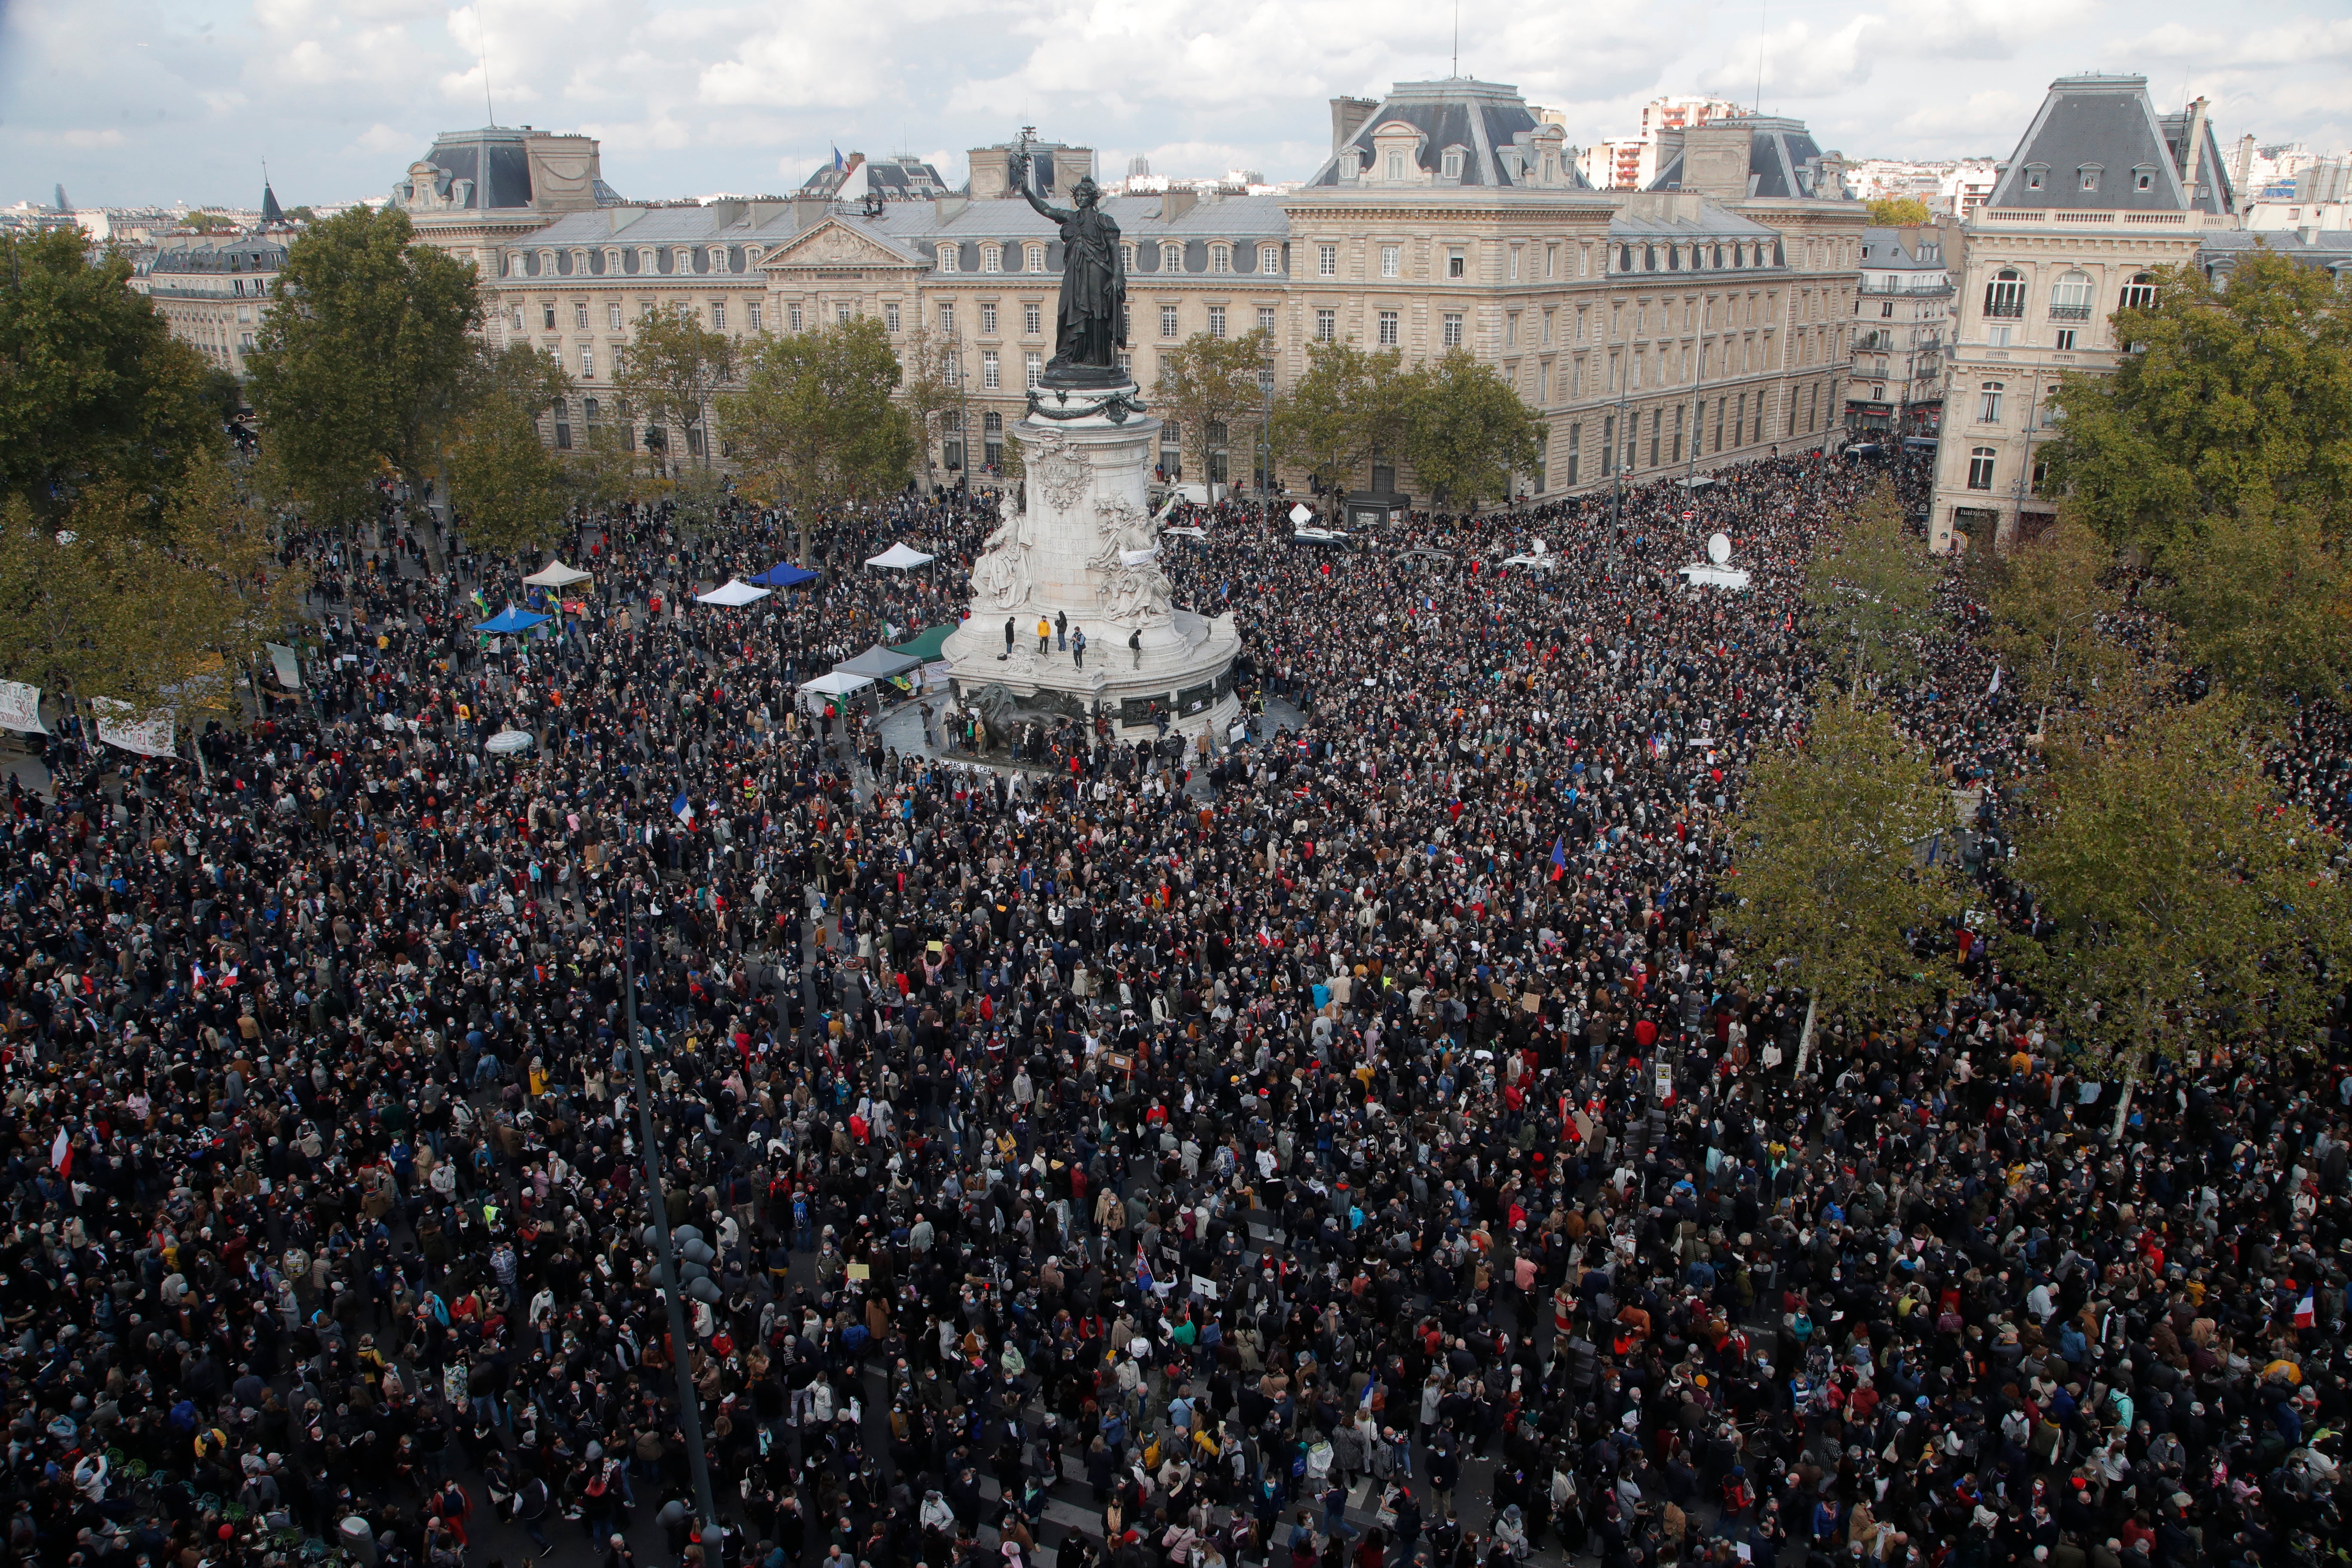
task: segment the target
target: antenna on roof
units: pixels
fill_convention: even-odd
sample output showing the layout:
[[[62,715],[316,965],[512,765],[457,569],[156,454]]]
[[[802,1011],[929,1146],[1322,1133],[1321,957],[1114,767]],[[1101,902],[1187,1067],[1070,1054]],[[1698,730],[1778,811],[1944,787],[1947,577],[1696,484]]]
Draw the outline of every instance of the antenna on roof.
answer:
[[[1754,113],[1760,116],[1761,90],[1764,72],[1766,42],[1766,26],[1769,14],[1769,0],[1759,0],[1759,27],[1757,83]]]
[[[484,0],[476,0],[475,7],[478,33],[478,51],[484,80],[487,125],[495,129],[495,112],[492,105],[490,78],[488,65],[486,24],[484,18]]]
[[[1452,76],[1456,79],[1460,78],[1459,64],[1459,33],[1460,0],[1454,0],[1453,28]]]

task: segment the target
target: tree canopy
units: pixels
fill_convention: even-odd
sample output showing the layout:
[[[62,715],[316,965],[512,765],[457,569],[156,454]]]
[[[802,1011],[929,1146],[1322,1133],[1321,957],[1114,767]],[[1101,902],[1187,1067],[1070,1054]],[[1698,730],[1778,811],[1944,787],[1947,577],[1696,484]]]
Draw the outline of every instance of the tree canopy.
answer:
[[[799,530],[799,553],[807,562],[811,515],[819,507],[877,500],[902,488],[909,474],[917,437],[908,411],[891,397],[900,380],[900,365],[879,320],[863,316],[761,342],[752,353],[741,391],[721,398],[720,413],[751,491],[772,500],[789,499]]]
[[[1255,430],[1261,417],[1265,397],[1259,377],[1271,352],[1266,333],[1255,331],[1237,338],[1220,338],[1199,332],[1173,349],[1162,350],[1152,399],[1157,411],[1177,422],[1182,448],[1197,465],[1194,471],[1204,483],[1209,479],[1215,436],[1222,431],[1223,448],[1229,452],[1240,447],[1243,430]]]
[[[2155,562],[2221,525],[2294,513],[2311,515],[2331,540],[2341,541],[2352,524],[2352,285],[2261,247],[2243,254],[2223,287],[2189,267],[2158,273],[2153,306],[2116,311],[2115,339],[2132,347],[2110,373],[2069,373],[2052,395],[2063,417],[2060,436],[2045,450],[2053,480],[2067,490],[2070,514],[2119,547],[2135,547]]]
[[[630,409],[657,428],[689,432],[688,450],[700,445],[702,467],[709,466],[709,443],[698,437],[708,414],[735,372],[735,344],[726,334],[704,329],[692,307],[675,301],[641,313],[635,324],[625,359],[616,366],[615,382]],[[681,467],[686,455],[665,442],[661,457],[671,468]]]
[[[1929,755],[1898,731],[1889,718],[1848,696],[1833,696],[1818,709],[1801,741],[1768,751],[1759,758],[1735,832],[1736,873],[1726,889],[1737,899],[1727,922],[1761,966],[1791,965],[1796,979],[1828,1010],[1885,1020],[1932,997],[1935,986],[1911,952],[1911,933],[1949,921],[1960,912],[1960,896],[1951,847],[1957,826],[1948,794],[1935,782]]]
[[[1307,370],[1276,403],[1274,425],[1276,457],[1307,469],[1336,495],[1356,479],[1374,455],[1399,449],[1414,382],[1402,369],[1400,350],[1366,351],[1346,342],[1312,344]]]
[[[473,267],[415,241],[408,217],[397,209],[355,206],[311,226],[294,240],[258,335],[258,347],[247,356],[249,396],[262,421],[271,466],[286,489],[314,516],[335,521],[365,513],[368,483],[387,469],[420,486],[457,413],[481,312]]]
[[[1807,594],[1826,639],[1843,640],[1854,668],[1881,675],[1916,668],[1923,655],[1923,641],[1935,619],[1935,591],[1939,570],[1906,523],[1891,484],[1882,483],[1860,507],[1832,518],[1807,564]]]
[[[1493,367],[1460,348],[1418,368],[1407,385],[1402,448],[1415,473],[1440,504],[1474,511],[1480,500],[1507,498],[1513,474],[1530,471],[1541,452],[1542,424]]]
[[[1922,226],[1931,221],[1932,214],[1925,202],[1916,196],[1874,199],[1867,204],[1870,223],[1874,226],[1894,227]]]
[[[56,229],[27,237],[0,237],[0,281],[8,304],[0,312],[0,494],[20,497],[38,515],[54,518],[68,509],[79,490],[113,479],[136,497],[151,520],[192,463],[224,447],[218,384],[198,352],[174,338],[148,299],[129,289],[130,263],[115,251],[92,259],[79,230]]]

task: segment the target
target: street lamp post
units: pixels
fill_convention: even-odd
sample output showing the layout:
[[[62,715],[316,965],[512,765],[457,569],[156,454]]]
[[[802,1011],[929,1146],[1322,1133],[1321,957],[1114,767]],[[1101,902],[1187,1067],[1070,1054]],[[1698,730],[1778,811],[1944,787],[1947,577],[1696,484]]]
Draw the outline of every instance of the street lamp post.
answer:
[[[667,1301],[671,1345],[671,1370],[676,1384],[698,1510],[706,1534],[721,1529],[709,1479],[697,1394],[688,1369],[689,1339],[666,1202],[644,1061],[643,1037],[638,1025],[634,972],[633,921],[630,882],[625,877],[620,889],[625,1021],[646,1183],[647,1215],[657,1259],[657,1285]],[[706,1561],[717,1562],[715,1549],[706,1552]]]
[[[1612,475],[1612,528],[1622,527],[1623,479],[1627,458],[1635,438],[1625,428],[1629,390],[1624,382],[1621,380],[1614,423],[1610,441]]]

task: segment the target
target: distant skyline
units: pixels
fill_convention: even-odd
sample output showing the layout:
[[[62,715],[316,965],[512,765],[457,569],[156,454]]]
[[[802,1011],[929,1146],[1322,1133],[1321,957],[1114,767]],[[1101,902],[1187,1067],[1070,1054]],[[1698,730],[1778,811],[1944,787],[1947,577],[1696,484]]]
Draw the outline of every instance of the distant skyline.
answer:
[[[961,185],[967,151],[1034,123],[1046,138],[1093,146],[1112,178],[1141,154],[1158,174],[1199,177],[1249,167],[1276,181],[1304,178],[1328,152],[1328,99],[1454,73],[1451,11],[1404,0],[1206,1],[1149,10],[1129,1],[868,0],[849,6],[786,5],[767,0],[0,0],[0,204],[47,203],[59,182],[78,205],[257,205],[265,160],[285,205],[381,197],[439,132],[485,122],[484,60],[497,121],[598,136],[606,182],[630,198],[788,191],[832,151],[919,154]],[[1601,16],[1463,14],[1458,74],[1515,85],[1533,102],[1564,110],[1575,143],[1637,134],[1641,103],[1664,93],[1713,93],[1751,104],[1762,109],[1807,120],[1822,145],[1853,157],[2007,157],[2053,77],[2092,69],[2145,75],[2161,109],[2203,93],[2225,148],[2244,133],[2339,153],[2352,142],[2352,18],[2317,7],[2189,5],[2184,0],[1895,0],[1869,8],[1786,0],[1758,5],[1672,1]]]

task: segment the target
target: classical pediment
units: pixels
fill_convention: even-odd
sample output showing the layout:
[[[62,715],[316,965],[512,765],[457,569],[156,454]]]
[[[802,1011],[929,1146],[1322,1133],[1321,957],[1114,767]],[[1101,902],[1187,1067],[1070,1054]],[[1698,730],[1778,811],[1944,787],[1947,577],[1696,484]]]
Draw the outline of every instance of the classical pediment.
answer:
[[[806,268],[835,269],[876,268],[896,269],[919,268],[928,265],[924,258],[881,237],[863,230],[856,222],[831,216],[784,245],[762,264],[763,270]]]

